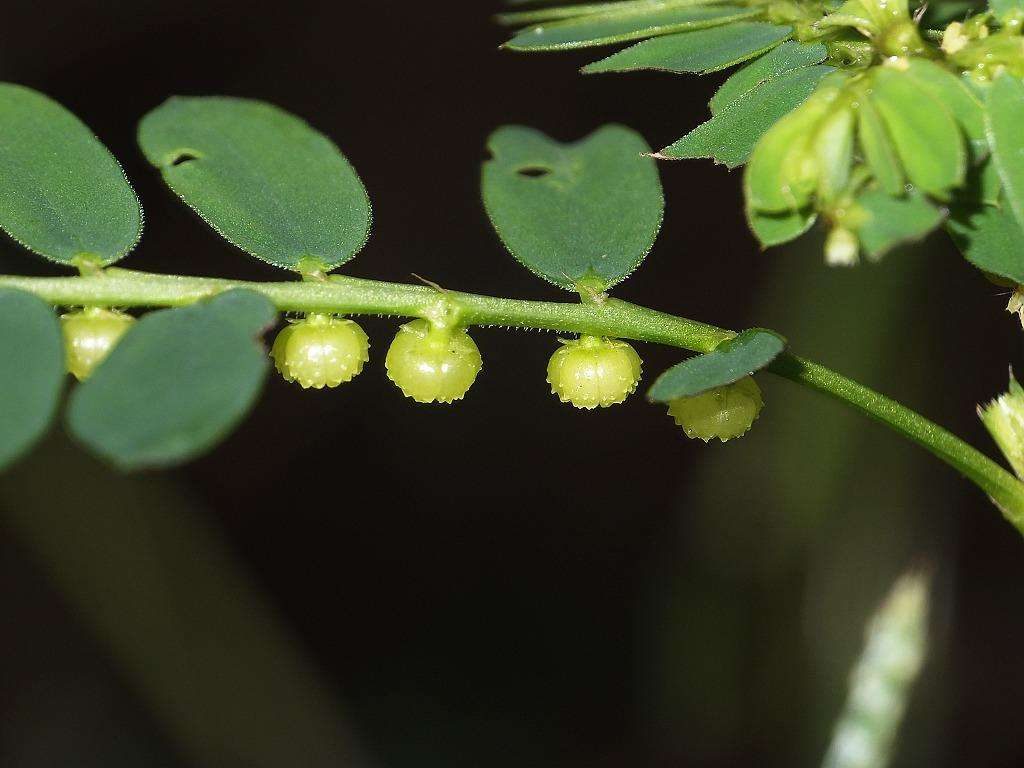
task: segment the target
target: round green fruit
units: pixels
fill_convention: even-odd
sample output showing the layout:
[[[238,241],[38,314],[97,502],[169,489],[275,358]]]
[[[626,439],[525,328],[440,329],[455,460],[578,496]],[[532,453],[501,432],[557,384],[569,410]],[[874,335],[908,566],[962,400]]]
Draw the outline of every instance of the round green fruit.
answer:
[[[61,323],[65,346],[65,357],[67,370],[80,381],[85,380],[107,356],[120,339],[131,327],[135,320],[131,315],[112,310],[99,308],[87,308],[82,310],[62,315]]]
[[[445,328],[433,326],[426,320],[418,319],[401,326],[388,351],[385,362],[388,377],[399,387],[406,396],[420,403],[438,402],[449,403],[463,398],[475,380],[482,367],[482,358],[477,346],[463,328]]]
[[[748,376],[732,384],[716,388],[696,396],[680,398],[670,402],[668,412],[690,438],[698,438],[707,442],[716,437],[723,442],[743,435],[749,430],[761,411],[764,404],[761,392],[754,379]]]
[[[552,355],[547,368],[547,381],[561,401],[583,409],[611,406],[622,402],[636,389],[641,376],[642,364],[641,359],[633,347],[623,341],[585,335],[576,340],[562,340],[563,346]]]
[[[318,314],[290,324],[279,333],[273,345],[271,353],[277,369],[286,381],[299,383],[303,388],[332,388],[349,381],[361,372],[369,357],[367,336],[361,327],[353,321]]]

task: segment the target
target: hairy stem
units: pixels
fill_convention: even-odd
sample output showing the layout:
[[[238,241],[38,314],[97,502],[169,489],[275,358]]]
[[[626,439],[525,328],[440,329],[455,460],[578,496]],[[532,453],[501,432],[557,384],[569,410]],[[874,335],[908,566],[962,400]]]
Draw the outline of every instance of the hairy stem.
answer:
[[[337,276],[302,282],[254,282],[225,279],[161,275],[113,268],[92,275],[52,278],[0,276],[0,285],[28,291],[58,306],[169,307],[185,305],[231,289],[248,289],[266,296],[282,311],[426,317],[441,296],[435,288]],[[669,345],[698,352],[709,352],[734,332],[614,299],[584,303],[541,302],[445,291],[444,296],[459,307],[461,321],[471,325],[521,327],[608,336]],[[786,353],[768,368],[773,373],[841,400],[917,443],[960,472],[988,494],[1014,526],[1024,533],[1024,483],[956,436],[904,406],[825,367]]]

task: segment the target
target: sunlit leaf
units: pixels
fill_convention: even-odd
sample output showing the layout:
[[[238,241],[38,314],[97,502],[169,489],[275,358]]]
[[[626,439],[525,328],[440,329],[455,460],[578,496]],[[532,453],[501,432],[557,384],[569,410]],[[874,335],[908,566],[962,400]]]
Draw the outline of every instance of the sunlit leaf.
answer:
[[[774,332],[762,329],[751,329],[723,342],[712,352],[690,358],[672,367],[659,376],[646,395],[652,402],[667,402],[683,397],[691,397],[721,386],[733,383],[766,367],[783,352],[786,346],[786,340]]]
[[[224,438],[249,410],[259,393],[270,359],[257,337],[272,323],[276,312],[268,299],[249,291],[232,291],[189,307],[154,312],[142,317],[92,376],[72,393],[67,422],[72,433],[93,451],[125,470],[178,464],[203,452]]]
[[[133,249],[142,235],[142,214],[139,202],[116,159],[80,120],[55,101],[31,89],[9,83],[0,83],[0,228],[25,247],[46,258],[64,264],[73,264],[79,257],[104,264],[117,261]]]
[[[713,116],[744,95],[756,88],[794,70],[821,63],[827,58],[827,50],[823,44],[806,44],[793,41],[786,41],[736,72],[725,81],[712,98],[709,104]]]
[[[757,142],[771,126],[806,100],[824,76],[834,69],[827,66],[813,66],[794,69],[760,83],[728,103],[707,121],[673,144],[660,151],[659,156],[675,159],[708,157],[733,168],[746,162]]]
[[[945,200],[952,189],[962,184],[966,170],[966,153],[962,134],[947,106],[933,96],[905,73],[891,68],[884,67],[875,69],[872,84],[871,100],[881,116],[908,178],[918,189]]]
[[[576,143],[561,144],[530,128],[515,126],[502,127],[491,136],[487,145],[492,157],[483,166],[482,189],[485,207],[498,234],[514,257],[541,278],[572,291],[584,277],[598,282],[607,288],[623,280],[638,266],[651,248],[659,230],[663,212],[663,197],[655,160],[642,155],[651,151],[643,138],[627,127],[608,125]]]
[[[1008,74],[996,78],[989,91],[986,103],[986,131],[995,164],[1002,182],[1003,196],[1010,210],[1017,219],[1018,224],[1024,225],[1024,83]]]
[[[306,259],[331,269],[349,260],[365,245],[372,220],[368,195],[355,170],[332,142],[301,119],[263,102],[223,97],[173,97],[145,117],[139,126],[139,143],[148,160],[159,169],[166,183],[223,237],[254,256],[281,267],[295,269]]]
[[[32,294],[0,287],[0,426],[0,470],[29,450],[49,427],[56,409],[65,372],[62,338],[57,318],[52,308]]]
[[[583,73],[620,72],[648,69],[678,73],[707,73],[727,68],[753,57],[779,44],[792,32],[792,28],[759,22],[740,22],[733,24],[651,38],[583,68]]]
[[[569,49],[611,44],[723,24],[756,15],[759,10],[723,5],[665,8],[627,13],[598,14],[528,27],[521,31],[504,45],[508,48],[527,51]]]

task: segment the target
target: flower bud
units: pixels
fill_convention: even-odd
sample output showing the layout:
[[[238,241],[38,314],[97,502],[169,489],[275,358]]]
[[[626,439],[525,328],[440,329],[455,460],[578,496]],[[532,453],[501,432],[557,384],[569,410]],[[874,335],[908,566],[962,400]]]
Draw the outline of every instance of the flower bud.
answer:
[[[475,380],[482,367],[482,358],[477,346],[465,329],[436,326],[426,320],[418,319],[401,326],[387,354],[385,363],[388,377],[410,398],[421,403],[439,402],[448,403],[462,399]]]
[[[847,267],[854,266],[858,263],[859,243],[857,236],[851,231],[843,227],[836,227],[829,232],[825,244],[825,259],[828,266]]]
[[[979,417],[1018,476],[1024,480],[1024,390],[1011,373],[1008,391],[990,403],[978,409]]]
[[[134,317],[121,312],[100,308],[86,308],[86,309],[62,315],[61,322],[65,345],[66,364],[68,371],[80,381],[85,380],[106,357],[119,340],[130,328],[135,321]]]
[[[623,402],[636,388],[641,377],[642,361],[631,345],[619,340],[583,335],[577,340],[561,340],[563,346],[552,355],[547,368],[547,380],[554,394],[563,402],[567,402],[578,408],[587,409],[610,406]]]
[[[748,376],[734,383],[716,388],[695,396],[679,398],[670,402],[668,412],[690,438],[698,438],[708,442],[717,436],[723,443],[747,433],[764,406],[761,391],[752,377]]]
[[[271,351],[276,367],[286,381],[299,383],[303,388],[332,388],[349,381],[360,373],[368,359],[368,338],[360,326],[351,320],[336,318],[321,314],[311,314],[305,319],[291,323],[278,334]]]

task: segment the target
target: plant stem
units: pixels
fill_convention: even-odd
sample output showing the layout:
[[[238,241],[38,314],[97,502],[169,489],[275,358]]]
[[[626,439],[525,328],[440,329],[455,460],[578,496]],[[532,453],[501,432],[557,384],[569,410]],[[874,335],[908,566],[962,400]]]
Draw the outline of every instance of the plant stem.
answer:
[[[424,317],[442,297],[436,288],[337,276],[302,282],[254,282],[225,279],[162,275],[112,268],[97,274],[53,278],[0,276],[0,286],[26,290],[57,306],[169,307],[183,306],[234,288],[252,290],[269,298],[280,311]],[[624,338],[673,346],[699,352],[709,352],[734,332],[614,299],[593,303],[541,302],[445,291],[443,296],[458,306],[461,320],[470,325],[519,327]],[[768,368],[773,373],[829,395],[881,422],[930,451],[984,490],[1013,525],[1024,534],[1024,483],[959,438],[906,407],[821,365],[785,353]]]

